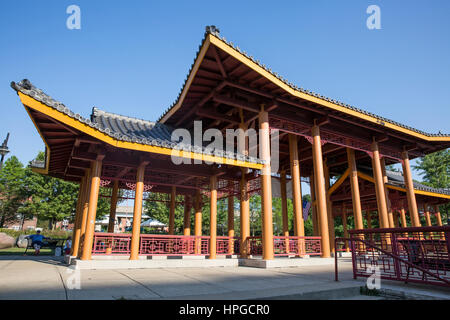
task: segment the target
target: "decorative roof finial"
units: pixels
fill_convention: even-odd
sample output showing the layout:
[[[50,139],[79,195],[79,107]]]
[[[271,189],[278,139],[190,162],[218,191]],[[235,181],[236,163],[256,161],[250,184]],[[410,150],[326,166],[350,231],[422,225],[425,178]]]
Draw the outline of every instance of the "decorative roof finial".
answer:
[[[212,25],[208,26],[206,26],[206,33],[210,33],[216,36],[219,36],[220,32],[220,31],[216,26]]]

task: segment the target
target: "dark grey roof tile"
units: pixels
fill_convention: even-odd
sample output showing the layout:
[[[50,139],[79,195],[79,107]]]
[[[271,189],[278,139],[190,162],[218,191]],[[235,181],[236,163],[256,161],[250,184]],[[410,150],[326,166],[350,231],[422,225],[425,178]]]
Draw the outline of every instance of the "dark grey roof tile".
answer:
[[[369,115],[375,118],[407,129],[430,137],[438,136],[441,137],[450,137],[450,134],[434,134],[428,133],[397,122],[374,114],[366,111],[332,99],[326,97],[311,91],[304,89],[298,87],[288,82],[282,77],[277,73],[273,71],[266,66],[254,60],[254,58],[249,56],[245,51],[241,51],[241,49],[228,41],[218,33],[217,29],[212,29],[207,25],[205,35],[199,47],[200,48],[202,47],[206,38],[209,33],[220,40],[254,62],[261,67],[269,72],[274,76],[290,87],[303,93],[316,97],[320,98],[326,101],[330,101],[337,104],[342,105],[347,108],[358,112],[364,114]],[[182,92],[187,83],[187,80],[192,70],[196,60],[198,59],[199,50],[196,55],[193,63],[192,63],[185,80],[174,103],[162,114],[158,120],[159,121],[178,103]]]
[[[171,141],[171,137],[173,130],[171,127],[160,123],[124,116],[104,111],[97,108],[93,108],[92,113],[89,119],[73,112],[66,106],[47,95],[41,90],[33,86],[28,80],[24,79],[18,83],[12,82],[11,87],[15,90],[34,98],[34,99],[67,115],[118,140],[157,146],[163,146],[167,148],[175,148],[179,145]],[[206,149],[203,147],[195,147],[189,144],[183,143],[179,149],[190,151],[201,152]],[[216,154],[234,159],[237,155],[227,154],[220,151]],[[245,157],[244,160],[254,163],[261,163],[257,158]],[[214,150],[209,150],[210,155]]]
[[[397,185],[402,187],[405,188],[404,179],[404,178],[401,172],[392,171],[386,170],[386,175],[388,178],[388,183],[393,185]],[[415,181],[413,181],[414,189],[419,190],[432,192],[434,193],[450,195],[450,190],[448,189],[440,188],[436,188],[430,187]]]

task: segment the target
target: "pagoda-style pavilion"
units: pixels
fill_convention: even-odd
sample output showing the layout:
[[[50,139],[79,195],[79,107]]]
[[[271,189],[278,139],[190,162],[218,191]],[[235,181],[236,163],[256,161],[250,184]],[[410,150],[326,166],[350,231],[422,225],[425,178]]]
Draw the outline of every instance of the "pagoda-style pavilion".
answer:
[[[171,254],[178,251],[168,248],[169,239],[185,240],[192,245],[192,251],[185,246],[182,254],[201,254],[215,260],[217,254],[238,254],[244,258],[259,252],[265,260],[273,259],[284,245],[285,253],[293,252],[300,256],[317,253],[328,258],[334,250],[334,217],[341,216],[346,231],[347,215],[353,215],[356,229],[364,229],[364,218],[369,228],[375,218],[381,228],[407,226],[407,213],[412,226],[421,226],[419,211],[424,211],[426,224],[431,225],[431,213],[436,214],[436,223],[442,225],[438,206],[450,200],[450,190],[434,189],[413,182],[409,160],[450,147],[450,135],[426,133],[293,85],[223,38],[212,25],[207,31],[177,99],[156,122],[147,121],[110,113],[94,108],[89,120],[84,118],[24,80],[12,85],[46,145],[46,162],[34,169],[40,173],[79,183],[80,188],[75,220],[73,255],[88,261],[93,254],[120,253],[129,255],[133,261],[143,254]],[[135,196],[132,234],[101,235],[94,232],[99,187],[111,188],[111,220],[113,223],[119,189],[131,190]],[[169,234],[161,248],[157,238],[139,234],[143,199],[148,192],[166,194],[170,205]],[[201,121],[203,131],[215,127],[225,134],[227,129],[240,129],[232,151],[210,150],[201,143],[173,141],[173,130],[180,128],[194,131],[194,121]],[[301,176],[310,181],[313,209],[314,237],[305,237],[302,209]],[[279,178],[283,208],[283,236],[274,236],[272,217],[272,181]],[[262,238],[258,239],[250,235],[249,194],[261,193]],[[217,200],[227,196],[229,204],[228,237],[217,237]],[[185,195],[184,236],[174,236],[174,215],[177,195]],[[201,235],[201,206],[205,198],[210,202],[210,235]],[[292,187],[294,234],[289,236],[286,187],[288,180]],[[248,129],[258,130],[258,157],[250,157],[249,141],[245,134]],[[234,197],[240,200],[240,235],[234,235]],[[108,235],[126,247],[122,250],[104,244]],[[271,131],[278,131],[279,150],[271,150]],[[387,165],[402,163],[403,174],[386,170]],[[280,158],[276,172],[272,169],[271,155],[278,152]],[[195,216],[193,233],[190,224],[191,206]],[[172,161],[174,155],[187,161],[177,165]],[[314,249],[314,241],[321,243]]]

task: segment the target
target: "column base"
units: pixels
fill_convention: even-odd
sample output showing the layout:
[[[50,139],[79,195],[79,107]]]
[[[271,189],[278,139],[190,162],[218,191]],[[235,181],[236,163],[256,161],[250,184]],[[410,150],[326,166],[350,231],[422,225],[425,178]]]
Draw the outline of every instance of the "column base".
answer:
[[[268,269],[271,268],[279,268],[300,267],[304,266],[327,265],[334,265],[334,258],[310,258],[308,255],[307,258],[297,258],[299,257],[292,258],[284,257],[286,258],[278,257],[272,260],[256,259],[239,259],[239,266],[251,267]]]

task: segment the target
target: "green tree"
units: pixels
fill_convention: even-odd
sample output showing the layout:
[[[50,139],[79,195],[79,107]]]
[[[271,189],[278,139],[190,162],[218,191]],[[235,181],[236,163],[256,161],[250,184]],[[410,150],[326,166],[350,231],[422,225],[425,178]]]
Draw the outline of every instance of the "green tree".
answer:
[[[144,210],[145,214],[151,218],[159,221],[169,226],[170,196],[160,193],[151,193],[144,202]],[[174,225],[175,230],[175,234],[182,234],[184,222],[184,206],[178,204],[185,202],[184,201],[184,197],[179,195],[176,198],[175,216]]]
[[[29,199],[20,210],[20,212],[29,216],[36,215],[41,220],[49,221],[49,229],[54,229],[55,223],[64,219],[73,216],[75,210],[78,192],[78,187],[76,184],[59,179],[34,173],[30,168],[27,168],[26,173],[26,185],[24,186],[29,197]]]
[[[144,211],[149,217],[157,220],[167,225],[169,224],[170,197],[165,194],[153,193],[144,201]],[[226,197],[217,200],[217,235],[227,235],[228,225],[228,201]],[[175,218],[174,222],[175,234],[183,234],[184,218],[184,195],[179,195],[176,200],[177,204],[175,210]],[[202,198],[202,235],[209,235],[210,215],[210,199],[204,195]],[[194,225],[195,211],[192,204],[190,219],[191,230],[194,230]],[[236,211],[239,207],[239,201],[236,197],[234,203]],[[239,226],[235,221],[235,231],[237,235],[239,232]]]
[[[24,201],[27,199],[27,194],[23,191],[25,171],[21,162],[15,156],[11,156],[4,164],[3,168],[0,171],[0,228],[4,227],[6,223],[17,220],[18,210],[22,206]]]
[[[419,175],[423,176],[423,183],[430,186],[437,188],[450,188],[450,150],[448,149],[429,154],[417,160],[417,165],[413,166],[415,170],[419,171]]]
[[[418,159],[417,164],[412,168],[420,173],[418,174],[423,177],[423,184],[436,188],[450,188],[450,149],[446,149],[427,155],[422,158]],[[445,214],[448,220],[448,215],[450,208],[450,204],[440,206],[440,211]]]
[[[79,190],[79,185],[75,183],[69,182],[49,176],[40,174],[33,172],[30,165],[24,169],[24,176],[21,188],[22,193],[25,194],[27,201],[24,201],[18,210],[21,214],[27,217],[37,216],[39,221],[48,221],[49,229],[54,229],[56,222],[65,219],[74,220],[75,213]],[[97,207],[97,218],[101,219],[105,214],[109,214],[110,203],[109,198],[99,197]],[[100,195],[110,195],[110,189],[100,188]],[[44,153],[40,152],[35,160],[44,160]]]

